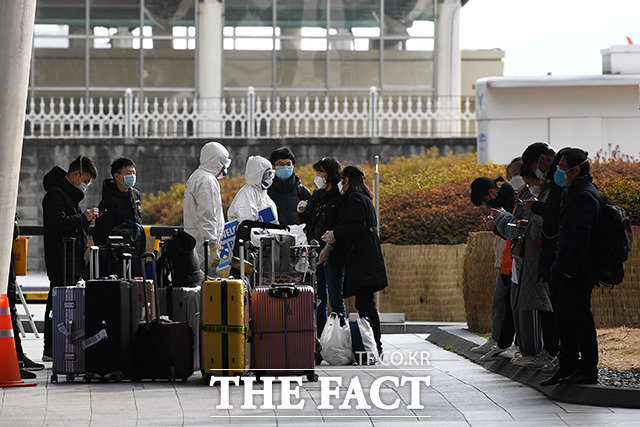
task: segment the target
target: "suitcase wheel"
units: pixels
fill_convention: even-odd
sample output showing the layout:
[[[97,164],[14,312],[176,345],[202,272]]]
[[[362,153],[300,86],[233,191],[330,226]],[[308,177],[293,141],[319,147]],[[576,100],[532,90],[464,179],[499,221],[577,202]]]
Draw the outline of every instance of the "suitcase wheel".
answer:
[[[83,383],[91,383],[91,378],[85,375],[83,378]]]
[[[66,381],[69,382],[73,382],[75,380],[75,376],[72,374],[67,374],[66,377]]]
[[[183,382],[189,381],[188,380],[189,377],[184,377],[182,378],[181,378]]]
[[[58,376],[56,374],[52,374],[50,378],[51,383],[57,383],[58,379]]]
[[[202,376],[202,380],[203,384],[208,385],[210,384],[210,380],[212,375],[210,374],[206,374],[203,372]]]

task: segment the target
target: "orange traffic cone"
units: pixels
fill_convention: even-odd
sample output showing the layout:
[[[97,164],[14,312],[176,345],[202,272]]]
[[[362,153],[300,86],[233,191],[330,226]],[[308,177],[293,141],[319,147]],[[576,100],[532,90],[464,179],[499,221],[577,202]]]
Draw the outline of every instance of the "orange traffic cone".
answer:
[[[0,360],[3,360],[0,364],[0,387],[4,388],[9,387],[15,387],[36,386],[35,382],[31,384],[24,383],[21,379],[19,370],[17,357],[10,311],[7,295],[3,293],[0,297]]]

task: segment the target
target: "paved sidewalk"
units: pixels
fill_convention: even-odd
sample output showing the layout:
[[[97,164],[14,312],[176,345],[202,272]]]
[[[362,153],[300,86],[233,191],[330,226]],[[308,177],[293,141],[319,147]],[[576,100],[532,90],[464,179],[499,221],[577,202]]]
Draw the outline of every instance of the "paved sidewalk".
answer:
[[[321,383],[304,381],[298,398],[291,398],[293,405],[305,399],[304,409],[259,409],[263,401],[261,395],[253,400],[258,409],[241,409],[244,399],[244,386],[230,386],[229,400],[234,409],[215,409],[221,402],[221,386],[203,386],[199,372],[185,382],[155,382],[108,384],[74,382],[49,383],[50,369],[38,372],[37,387],[0,390],[0,426],[61,425],[67,426],[84,425],[283,425],[317,424],[358,426],[411,424],[420,425],[475,426],[516,425],[520,426],[637,425],[640,410],[583,406],[553,402],[537,391],[489,371],[482,367],[426,341],[427,334],[383,335],[387,364],[373,367],[321,367],[317,371],[320,377],[341,377],[343,383],[338,398],[330,398],[335,409],[317,409],[322,399]],[[420,402],[425,409],[407,409],[412,402],[410,385],[395,386],[389,381],[384,382],[380,391],[382,404],[390,404],[400,397],[399,408],[392,410],[378,409],[371,399],[373,381],[384,376],[430,377],[430,386],[420,385]],[[361,384],[366,402],[373,409],[354,409],[358,403],[355,394],[349,403],[353,409],[338,409],[348,395],[347,386],[355,387],[357,380]],[[35,360],[41,356],[42,341],[28,337],[25,341],[26,352]],[[274,406],[281,402],[280,383],[275,383],[273,396]],[[418,356],[421,352],[428,352],[428,363],[419,363],[419,358],[410,359],[410,355]],[[390,362],[411,362],[400,367]]]

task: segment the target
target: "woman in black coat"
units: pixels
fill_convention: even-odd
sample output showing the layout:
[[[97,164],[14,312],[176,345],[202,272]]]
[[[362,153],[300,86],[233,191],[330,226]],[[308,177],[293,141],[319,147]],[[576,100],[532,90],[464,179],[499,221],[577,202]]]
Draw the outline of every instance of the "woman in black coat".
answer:
[[[317,294],[319,302],[316,312],[317,334],[319,338],[327,321],[328,306],[330,302],[331,311],[339,314],[346,315],[343,297],[344,258],[339,250],[333,251],[333,247],[324,243],[322,237],[326,231],[334,229],[338,223],[342,196],[338,190],[337,185],[340,180],[341,166],[337,159],[330,157],[326,157],[314,163],[313,168],[316,172],[315,184],[318,188],[311,196],[308,201],[301,201],[298,207],[301,219],[306,225],[307,241],[315,240],[321,243],[321,250],[316,271]]]
[[[380,246],[380,241],[376,230],[377,220],[371,192],[364,182],[365,173],[356,166],[348,166],[343,169],[342,178],[338,185],[340,193],[344,194],[339,216],[339,224],[332,230],[327,232],[323,237],[324,241],[337,247],[342,248],[345,259],[345,273],[343,289],[344,298],[355,296],[355,304],[361,317],[369,317],[372,322],[374,335],[380,354],[382,353],[380,322],[374,299],[374,293],[386,288],[388,284],[385,265]]]

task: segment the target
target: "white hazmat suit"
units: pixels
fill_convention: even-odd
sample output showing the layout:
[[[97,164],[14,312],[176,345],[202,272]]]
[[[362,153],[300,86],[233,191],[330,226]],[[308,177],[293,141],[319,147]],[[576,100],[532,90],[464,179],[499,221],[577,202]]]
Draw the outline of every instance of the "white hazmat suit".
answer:
[[[217,250],[225,222],[223,212],[221,197],[221,188],[217,176],[226,166],[229,156],[228,150],[221,144],[217,142],[209,142],[202,147],[200,155],[200,166],[191,175],[186,184],[183,205],[184,230],[195,238],[197,243],[196,249],[200,262],[200,268],[204,268],[203,242],[207,239],[210,243],[210,263],[217,264],[218,257]]]
[[[263,157],[259,156],[250,156],[247,161],[245,173],[245,179],[246,183],[238,192],[232,202],[228,210],[228,217],[229,221],[237,220],[241,222],[244,220],[258,220],[259,216],[259,212],[267,207],[271,207],[277,222],[277,209],[276,205],[268,195],[266,189],[262,184],[263,175],[266,170],[272,168],[270,161]]]

